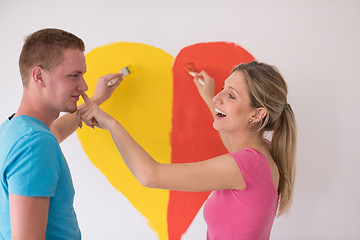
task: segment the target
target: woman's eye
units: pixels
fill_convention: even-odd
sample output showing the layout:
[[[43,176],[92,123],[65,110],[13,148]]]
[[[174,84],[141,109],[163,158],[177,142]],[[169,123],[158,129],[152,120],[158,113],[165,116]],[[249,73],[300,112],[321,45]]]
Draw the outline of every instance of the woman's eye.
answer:
[[[234,99],[236,98],[231,94],[229,92],[229,98]]]

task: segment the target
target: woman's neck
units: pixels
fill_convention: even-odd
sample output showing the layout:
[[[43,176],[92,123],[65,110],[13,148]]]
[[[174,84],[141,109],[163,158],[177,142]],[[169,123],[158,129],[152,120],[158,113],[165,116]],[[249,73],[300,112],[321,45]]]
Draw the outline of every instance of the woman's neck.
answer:
[[[244,134],[239,134],[231,136],[229,136],[229,140],[231,144],[231,150],[232,152],[239,151],[246,148],[252,148],[260,151],[266,149],[266,142],[262,135],[262,134],[255,133],[257,134],[251,133],[242,133]]]

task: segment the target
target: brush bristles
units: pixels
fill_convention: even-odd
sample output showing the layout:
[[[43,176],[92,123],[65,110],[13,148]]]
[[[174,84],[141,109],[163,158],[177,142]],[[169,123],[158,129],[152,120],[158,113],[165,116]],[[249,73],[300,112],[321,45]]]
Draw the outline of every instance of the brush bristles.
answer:
[[[130,71],[128,67],[125,67],[119,71],[123,74],[123,78],[124,77],[130,74]]]

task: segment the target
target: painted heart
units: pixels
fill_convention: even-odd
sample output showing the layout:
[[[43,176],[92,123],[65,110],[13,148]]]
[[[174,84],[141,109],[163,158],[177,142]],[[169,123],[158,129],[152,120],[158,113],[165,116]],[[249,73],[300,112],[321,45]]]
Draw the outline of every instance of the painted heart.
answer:
[[[225,153],[226,151],[217,133],[212,127],[212,116],[198,93],[191,76],[184,70],[183,66],[188,63],[194,63],[197,69],[207,71],[215,80],[216,92],[219,91],[232,68],[240,63],[254,60],[253,56],[235,43],[222,42],[200,43],[186,47],[179,52],[176,59],[162,50],[145,44],[124,42],[116,43],[96,48],[86,55],[88,70],[85,77],[89,87],[89,94],[92,95],[98,78],[110,72],[116,72],[123,67],[130,64],[134,70],[121,84],[110,99],[100,107],[117,119],[142,146],[158,161],[164,163],[175,163],[201,161]],[[91,161],[107,178],[112,185],[125,196],[138,211],[148,220],[148,224],[160,239],[181,239],[182,234],[186,231],[206,199],[211,192],[181,192],[146,188],[142,187],[127,168],[116,148],[108,131],[83,127],[77,134],[84,150]]]

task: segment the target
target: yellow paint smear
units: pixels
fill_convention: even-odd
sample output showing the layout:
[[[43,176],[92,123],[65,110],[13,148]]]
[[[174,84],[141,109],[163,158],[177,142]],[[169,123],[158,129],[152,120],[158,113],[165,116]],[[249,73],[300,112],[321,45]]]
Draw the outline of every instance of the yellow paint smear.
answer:
[[[174,58],[162,50],[145,44],[124,42],[120,42],[96,48],[86,55],[88,73],[84,75],[89,87],[88,95],[92,97],[98,78],[109,73],[116,73],[122,68],[130,64],[134,68],[134,72],[127,76],[113,94],[110,99],[103,104],[101,108],[118,120],[141,145],[158,161],[164,163],[170,163],[171,155],[170,137],[172,110],[172,103],[173,87],[171,70]],[[110,183],[128,199],[132,204],[147,220],[149,225],[160,239],[168,239],[167,224],[167,209],[169,198],[169,191],[165,190],[151,189],[141,186],[125,165],[113,142],[110,133],[106,130],[84,127],[76,132],[85,152],[93,164],[106,176]]]

